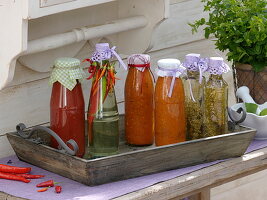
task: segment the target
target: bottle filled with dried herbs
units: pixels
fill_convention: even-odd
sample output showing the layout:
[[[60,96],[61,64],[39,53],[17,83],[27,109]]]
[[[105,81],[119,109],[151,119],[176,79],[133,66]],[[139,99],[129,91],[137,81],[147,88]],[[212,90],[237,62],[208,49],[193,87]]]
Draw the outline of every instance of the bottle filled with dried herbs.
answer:
[[[122,61],[119,57],[119,55],[115,52],[114,48],[110,48],[108,43],[101,43],[96,45],[96,49],[91,58],[86,60],[90,62],[89,72],[92,75],[87,79],[92,79],[92,84],[90,96],[89,105],[87,116],[88,124],[89,152],[89,157],[91,158],[102,157],[117,154],[119,145],[119,116],[114,88],[116,79],[115,74],[115,62],[112,62],[111,60],[113,56],[117,57],[121,64],[126,68],[125,64]]]
[[[203,100],[204,86],[206,82],[205,78],[203,74],[208,68],[208,59],[200,58],[200,54],[188,54],[185,56],[185,60],[182,65],[187,69],[187,75],[184,81],[185,95],[186,116],[187,124],[187,134],[186,136],[187,140],[199,139],[203,137],[202,130],[203,132]]]
[[[210,74],[209,80],[208,80],[204,90],[204,128],[203,133],[205,137],[214,136],[227,133],[228,129],[228,116],[227,112],[228,100],[228,83],[224,80],[222,75],[230,70],[229,66],[224,62],[223,58],[219,57],[211,57],[209,61],[209,66],[208,71]]]

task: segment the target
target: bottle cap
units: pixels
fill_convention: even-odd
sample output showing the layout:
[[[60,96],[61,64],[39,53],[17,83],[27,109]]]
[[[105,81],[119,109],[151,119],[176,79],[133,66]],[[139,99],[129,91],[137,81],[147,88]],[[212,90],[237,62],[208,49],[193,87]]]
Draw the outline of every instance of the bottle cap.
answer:
[[[183,64],[182,65],[188,69],[186,70],[193,71],[199,71],[199,67],[198,65],[200,58],[200,54],[190,53],[192,54],[188,54],[185,56],[185,60]]]
[[[68,89],[71,90],[76,86],[77,82],[76,80],[81,80],[85,78],[85,74],[83,70],[80,66],[80,60],[73,58],[63,57],[65,58],[60,58],[56,59],[54,63],[54,67],[51,74],[49,82],[51,84],[58,82]]]
[[[146,64],[150,63],[150,56],[146,54],[134,54],[128,57],[128,65],[139,65]]]
[[[177,59],[162,59],[158,61],[158,68],[161,69],[159,68],[166,69],[172,69],[185,68],[181,66],[181,62]]]
[[[80,67],[80,60],[75,58],[63,57],[61,58],[59,58],[55,60],[54,65],[55,68],[69,68]]]
[[[209,61],[208,72],[211,74],[216,75],[220,75],[224,73],[228,73],[226,72],[230,71],[230,67],[225,63],[222,57],[210,57]]]

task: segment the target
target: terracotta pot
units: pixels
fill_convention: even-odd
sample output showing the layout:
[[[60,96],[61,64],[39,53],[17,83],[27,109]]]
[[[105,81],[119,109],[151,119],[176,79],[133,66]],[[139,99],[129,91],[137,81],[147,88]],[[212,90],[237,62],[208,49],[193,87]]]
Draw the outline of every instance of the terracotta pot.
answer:
[[[267,102],[267,68],[264,70],[260,72],[256,72],[253,70],[251,65],[238,63],[235,65],[237,82],[237,87],[246,86],[250,89],[250,93],[256,103],[261,104]]]

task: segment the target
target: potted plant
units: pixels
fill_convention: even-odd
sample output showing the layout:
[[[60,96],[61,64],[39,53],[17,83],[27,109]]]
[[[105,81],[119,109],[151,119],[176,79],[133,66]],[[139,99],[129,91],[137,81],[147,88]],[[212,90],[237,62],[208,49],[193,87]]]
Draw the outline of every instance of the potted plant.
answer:
[[[267,0],[201,0],[204,4],[204,11],[209,13],[208,19],[202,18],[189,25],[192,27],[192,33],[196,33],[199,27],[204,26],[205,38],[212,36],[216,38],[215,43],[216,48],[222,51],[228,51],[227,56],[229,61],[233,61],[234,73],[236,70],[237,83],[237,87],[244,85],[248,86],[250,88],[251,94],[258,104],[263,103],[267,101],[267,23]]]

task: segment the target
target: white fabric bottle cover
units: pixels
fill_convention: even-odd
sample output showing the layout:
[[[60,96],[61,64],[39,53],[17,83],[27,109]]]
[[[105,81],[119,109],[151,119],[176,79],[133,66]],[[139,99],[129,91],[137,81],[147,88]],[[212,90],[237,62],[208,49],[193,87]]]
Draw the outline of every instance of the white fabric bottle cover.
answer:
[[[137,69],[138,70],[143,72],[146,69],[144,68],[149,68],[150,66],[150,56],[146,54],[134,54],[130,56],[129,56],[127,60],[128,62],[128,66],[131,67],[136,67]]]
[[[156,70],[156,74],[161,77],[170,76],[180,77],[184,72],[185,72],[186,68],[182,66],[180,61],[177,59],[162,59],[158,61],[158,68]]]
[[[181,62],[177,59],[162,59],[158,61],[158,67],[156,70],[156,74],[161,77],[165,77],[167,76],[172,77],[172,79],[170,87],[168,94],[168,97],[171,97],[172,95],[173,90],[176,76],[178,78],[183,74],[185,73],[186,68],[182,66],[181,67]]]

